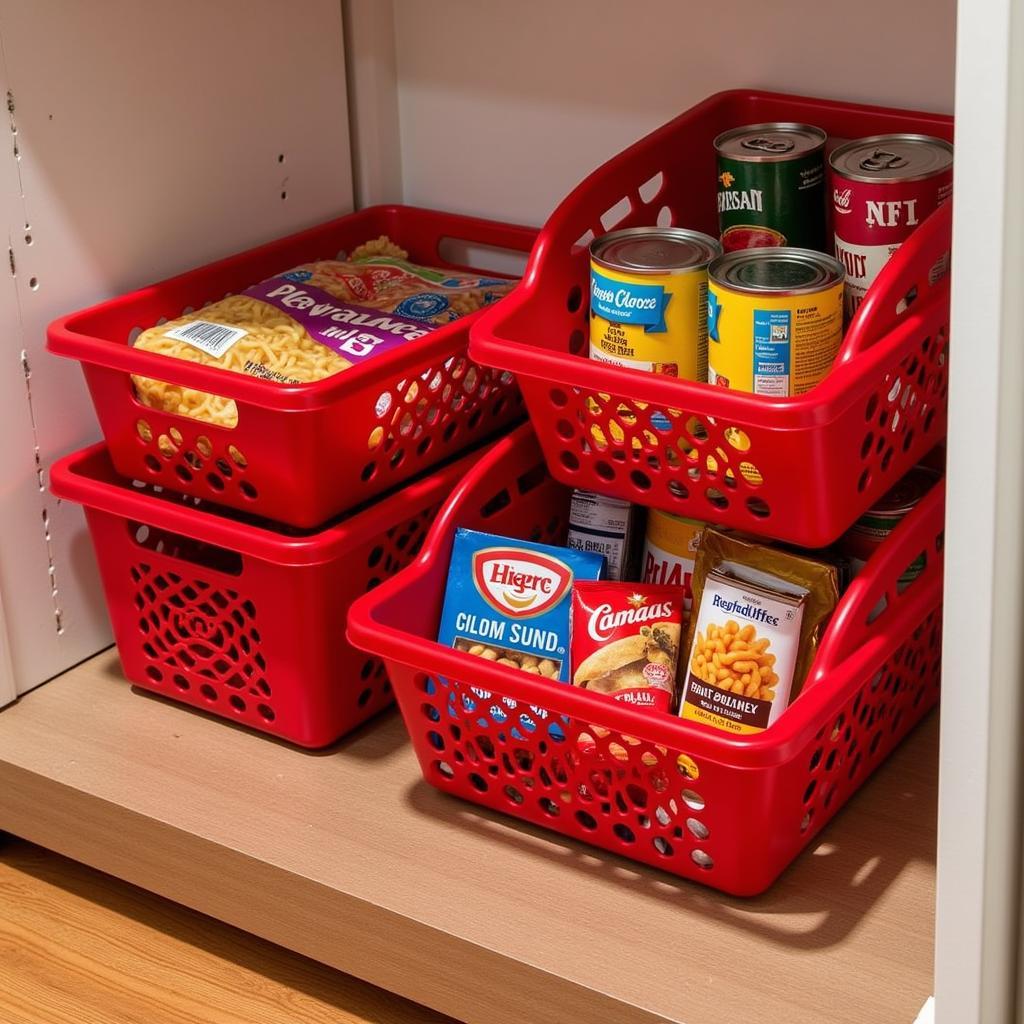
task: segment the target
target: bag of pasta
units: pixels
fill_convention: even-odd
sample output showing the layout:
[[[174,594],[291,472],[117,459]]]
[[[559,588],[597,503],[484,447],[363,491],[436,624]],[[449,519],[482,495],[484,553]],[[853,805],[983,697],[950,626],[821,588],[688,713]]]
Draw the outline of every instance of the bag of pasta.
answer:
[[[346,260],[322,260],[298,266],[184,316],[142,332],[134,344],[138,348],[283,383],[315,382],[420,338],[432,330],[495,301],[514,287],[513,280],[482,277],[411,264],[405,251],[383,236],[356,248]],[[237,409],[233,400],[133,375],[138,398],[147,406],[228,427],[237,425]]]

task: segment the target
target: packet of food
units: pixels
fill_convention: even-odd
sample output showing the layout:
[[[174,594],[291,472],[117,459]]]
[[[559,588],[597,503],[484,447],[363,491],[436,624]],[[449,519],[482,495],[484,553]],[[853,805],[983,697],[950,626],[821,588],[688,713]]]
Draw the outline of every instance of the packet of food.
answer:
[[[644,710],[669,712],[674,698],[681,634],[684,591],[682,587],[610,582],[577,582],[573,590],[572,637],[573,685]]]
[[[459,528],[454,541],[438,639],[442,644],[500,664],[554,680],[569,682],[570,597],[575,580],[597,580],[605,571],[605,557],[601,555]]]
[[[286,384],[317,381],[424,336],[430,331],[495,301],[512,289],[516,282],[412,264],[407,253],[383,236],[356,248],[347,259],[321,260],[297,266],[193,312],[143,331],[134,343],[137,348]],[[133,380],[140,402],[151,407],[228,427],[237,425],[237,408],[233,400],[135,375]]]
[[[838,573],[835,565],[793,552],[771,547],[752,539],[708,528],[704,532],[696,561],[693,582],[693,609],[686,644],[687,653],[679,711],[680,716],[737,735],[761,732],[775,722],[799,693],[814,656],[821,633],[838,600]]]

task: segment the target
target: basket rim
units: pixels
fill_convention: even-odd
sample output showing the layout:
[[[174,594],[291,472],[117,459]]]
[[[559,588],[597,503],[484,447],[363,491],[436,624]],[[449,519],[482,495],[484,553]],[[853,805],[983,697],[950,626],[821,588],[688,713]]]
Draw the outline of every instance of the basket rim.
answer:
[[[608,388],[609,366],[585,357],[538,348],[527,342],[496,339],[493,326],[519,308],[530,306],[531,293],[515,290],[493,308],[483,311],[470,327],[469,357],[485,367],[512,372],[520,380],[526,379],[554,387],[610,394],[613,401],[639,402],[658,407],[683,410],[684,415],[709,416],[728,420],[732,425],[784,430],[809,430],[829,426],[874,387],[876,373],[893,364],[895,354],[948,319],[948,280],[875,343],[868,346],[854,358],[834,365],[833,370],[814,388],[797,397],[775,398],[729,390],[704,382],[668,377],[626,367],[612,367],[615,382],[629,387]]]
[[[273,257],[279,250],[296,245],[313,244],[354,223],[379,221],[396,217],[429,227],[437,241],[447,238],[528,254],[538,234],[537,229],[510,223],[402,204],[381,204],[362,209],[297,232],[254,246],[57,318],[47,327],[47,347],[50,352],[82,363],[145,376],[273,410],[296,411],[324,407],[362,386],[376,386],[416,363],[457,355],[470,325],[484,310],[479,310],[427,333],[424,337],[318,381],[283,385],[215,366],[185,361],[160,353],[137,350],[124,341],[101,337],[90,329],[93,322],[114,310],[134,308],[162,289],[201,284],[204,277],[244,263],[259,262]],[[477,272],[472,268],[438,259],[440,264],[454,270]]]
[[[56,496],[82,505],[87,511],[96,511],[180,534],[273,564],[290,567],[311,567],[340,560],[355,547],[377,537],[434,504],[442,502],[479,459],[479,447],[435,467],[377,499],[373,499],[314,530],[302,531],[303,536],[290,536],[266,526],[234,517],[230,507],[214,508],[211,501],[202,509],[175,503],[174,497],[189,497],[167,489],[169,500],[133,487],[131,483],[117,475],[105,442],[99,442],[60,458],[50,469],[50,490]]]

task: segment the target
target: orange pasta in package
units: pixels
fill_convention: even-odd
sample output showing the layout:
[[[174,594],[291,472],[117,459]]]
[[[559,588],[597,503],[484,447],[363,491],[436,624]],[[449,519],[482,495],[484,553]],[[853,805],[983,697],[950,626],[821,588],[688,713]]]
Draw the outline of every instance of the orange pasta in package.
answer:
[[[432,330],[498,300],[516,284],[513,280],[477,276],[409,263],[406,252],[383,236],[356,248],[346,259],[317,261],[298,266],[192,313],[141,332],[135,343],[136,348],[223,368],[280,383],[315,382],[425,336]],[[237,409],[233,400],[138,376],[132,377],[140,401],[147,406],[228,427],[237,424]]]

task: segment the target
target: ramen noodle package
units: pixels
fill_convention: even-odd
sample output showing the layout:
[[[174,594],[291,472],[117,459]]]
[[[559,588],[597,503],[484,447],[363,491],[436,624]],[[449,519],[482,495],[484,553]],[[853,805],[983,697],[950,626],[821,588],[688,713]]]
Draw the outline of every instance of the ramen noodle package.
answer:
[[[735,734],[759,733],[773,724],[798,694],[813,659],[823,627],[838,602],[837,567],[797,553],[769,547],[750,539],[708,528],[703,534],[693,576],[693,612],[687,636],[687,656],[679,711],[680,717]]]
[[[497,300],[509,291],[516,282],[415,265],[407,260],[407,253],[384,236],[356,248],[347,259],[323,260],[300,265],[191,313],[142,332],[134,344],[138,348],[287,384],[317,381],[420,338],[432,330]],[[228,427],[238,424],[235,401],[134,375],[133,379],[140,401],[151,407]]]
[[[573,591],[572,629],[573,684],[643,710],[668,712],[674,698],[680,642],[684,592],[681,587],[609,582],[577,582]]]

